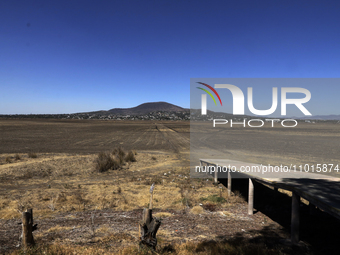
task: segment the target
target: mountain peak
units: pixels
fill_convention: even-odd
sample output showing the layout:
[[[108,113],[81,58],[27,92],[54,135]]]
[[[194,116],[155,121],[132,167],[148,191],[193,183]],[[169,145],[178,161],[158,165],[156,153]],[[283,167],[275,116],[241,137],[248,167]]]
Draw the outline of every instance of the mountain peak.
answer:
[[[131,108],[114,108],[107,111],[107,113],[112,114],[119,115],[117,114],[124,115],[128,115],[126,114],[133,115],[141,115],[156,111],[177,112],[182,112],[187,111],[187,110],[181,107],[165,102],[147,102]]]

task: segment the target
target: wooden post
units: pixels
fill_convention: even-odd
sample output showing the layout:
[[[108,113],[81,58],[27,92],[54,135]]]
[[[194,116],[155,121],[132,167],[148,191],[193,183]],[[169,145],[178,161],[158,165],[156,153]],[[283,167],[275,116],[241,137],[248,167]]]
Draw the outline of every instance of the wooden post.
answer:
[[[253,182],[251,178],[249,178],[249,182],[248,199],[248,215],[253,215],[253,211],[254,197],[254,187]]]
[[[228,197],[232,196],[231,195],[231,191],[232,181],[231,176],[230,169],[228,169],[228,182],[227,186],[228,192]]]
[[[292,205],[291,224],[291,240],[292,244],[298,244],[299,240],[299,211],[300,201],[300,197],[297,193],[293,191],[292,196]]]
[[[33,210],[31,209],[29,209],[25,211],[27,212],[23,212],[22,217],[22,245],[24,249],[26,249],[31,246],[34,246],[35,243],[34,240],[32,232],[33,232]],[[35,228],[37,227],[35,226],[34,226]]]
[[[152,191],[150,198],[149,206],[149,210],[152,210],[153,206],[153,193]]]

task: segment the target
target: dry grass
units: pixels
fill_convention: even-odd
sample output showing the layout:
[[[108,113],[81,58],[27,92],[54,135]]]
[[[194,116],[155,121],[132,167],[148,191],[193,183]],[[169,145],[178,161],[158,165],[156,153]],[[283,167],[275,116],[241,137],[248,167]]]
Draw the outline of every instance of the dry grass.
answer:
[[[118,161],[112,157],[110,153],[106,152],[100,152],[97,156],[96,160],[95,161],[96,167],[96,171],[100,173],[105,172],[109,170],[116,170],[120,168],[122,164],[120,161]]]
[[[73,229],[73,227],[63,226],[55,225],[57,226],[54,226],[47,230],[46,232],[50,233],[53,232],[60,232],[69,230]]]
[[[229,197],[210,181],[191,179],[187,176],[189,169],[185,167],[175,167],[178,161],[176,154],[169,153],[157,154],[157,160],[151,160],[152,154],[140,151],[136,156],[136,161],[123,171],[96,172],[94,162],[98,155],[69,155],[65,154],[55,155],[41,154],[38,159],[24,158],[17,163],[0,165],[0,178],[11,178],[25,190],[23,192],[15,188],[9,191],[6,196],[0,196],[0,217],[4,219],[21,218],[20,212],[26,208],[34,205],[34,215],[41,219],[56,216],[63,212],[91,211],[102,209],[107,209],[121,211],[130,211],[148,206],[150,195],[149,191],[151,182],[156,182],[156,187],[154,191],[154,208],[160,210],[180,210],[189,208],[192,214],[202,214],[205,210],[198,204],[208,202],[220,207],[227,207],[231,201],[236,201],[240,197],[234,196]],[[88,235],[95,242],[94,246],[83,246],[69,245],[64,242],[54,245],[40,245],[25,254],[151,254],[149,250],[138,253],[137,246],[130,246],[137,241],[130,236],[119,250],[114,250],[110,244],[105,247],[105,243],[119,242],[120,235],[113,236],[114,231],[107,225],[98,226],[95,219],[92,233],[90,222]],[[170,250],[172,254],[215,254],[216,249],[204,243],[164,244],[160,239],[157,254],[168,254]],[[59,235],[72,230],[70,226],[56,225],[37,235],[37,243],[41,244],[38,239],[49,235]],[[166,240],[175,240],[172,234],[160,229],[160,238],[166,238]],[[170,212],[160,212],[153,215],[158,218],[173,217]],[[224,252],[225,244],[218,244],[220,250]],[[19,250],[12,254],[20,254]]]
[[[29,158],[37,158],[38,157],[36,153],[34,152],[29,152],[28,155]]]
[[[196,214],[200,214],[204,213],[204,209],[200,206],[194,206],[190,211],[191,213]]]
[[[170,213],[166,212],[160,212],[153,214],[154,217],[159,218],[164,218],[174,216]]]
[[[126,153],[123,148],[119,147],[120,148],[115,148],[112,153],[115,157],[115,158],[120,165],[123,165],[125,161],[125,157]]]
[[[244,254],[255,255],[275,255],[281,253],[280,249],[268,249],[264,244],[249,243],[245,241],[236,240],[232,240],[227,242],[205,241],[199,242],[189,242],[172,244],[160,242],[157,248],[156,252],[143,248],[139,250],[137,245],[130,245],[117,250],[110,248],[112,246],[107,244],[106,248],[98,247],[97,245],[91,246],[76,246],[59,244],[47,245],[39,245],[24,252],[22,250],[13,252],[12,255],[24,254],[31,255],[35,254],[38,255],[59,255],[74,254],[95,255],[99,254],[104,255],[112,254],[121,255],[137,254],[141,255],[164,254],[187,255],[195,254],[204,255],[212,254],[217,255],[227,254],[230,255],[240,255]],[[112,236],[101,240],[101,242],[109,244],[109,242],[118,241],[116,235],[110,235]]]
[[[35,216],[48,217],[61,212],[103,209],[108,209],[128,211],[145,207],[149,202],[149,188],[152,183],[156,184],[154,195],[154,207],[160,209],[183,209],[205,203],[201,199],[206,198],[207,194],[220,195],[220,191],[218,187],[213,186],[211,182],[187,178],[188,169],[184,167],[173,168],[177,161],[176,154],[158,154],[158,161],[150,160],[153,154],[139,152],[136,158],[137,162],[131,163],[130,168],[123,171],[111,171],[100,173],[94,171],[96,155],[73,155],[61,154],[57,155],[41,154],[38,159],[24,158],[16,163],[0,165],[0,180],[12,180],[15,185],[10,185],[6,196],[0,196],[0,217],[5,219],[20,218],[20,210],[34,204]],[[226,202],[217,203],[220,208],[237,199],[233,197],[228,198],[223,192]],[[25,191],[23,192],[15,188],[20,186]],[[6,181],[2,181],[5,189]]]
[[[123,165],[126,163],[136,162],[137,161],[134,152],[130,150],[126,155],[126,153],[120,146],[119,148],[115,148],[112,152],[112,156],[110,152],[102,152],[98,153],[97,157],[95,160],[96,167],[96,171],[100,173],[105,172],[109,170],[115,170],[122,169]]]
[[[8,163],[12,163],[12,160],[10,156],[8,156],[5,158],[5,162]]]
[[[67,176],[85,175],[93,171],[94,168],[93,163],[95,157],[94,155],[84,156],[75,156],[71,155],[61,154],[57,156],[52,156],[48,154],[40,155],[39,159],[35,158],[23,158],[18,162],[13,163],[9,166],[0,165],[0,180],[13,179],[18,181],[25,179],[29,179],[34,177],[39,179],[44,178],[53,178],[51,179]]]
[[[125,158],[125,161],[128,162],[136,162],[135,153],[134,155],[133,151],[129,151]]]

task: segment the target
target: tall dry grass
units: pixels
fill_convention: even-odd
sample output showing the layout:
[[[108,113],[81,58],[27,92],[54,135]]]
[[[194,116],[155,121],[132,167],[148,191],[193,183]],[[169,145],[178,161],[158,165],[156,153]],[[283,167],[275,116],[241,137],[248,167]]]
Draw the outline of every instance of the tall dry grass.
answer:
[[[143,255],[160,254],[189,255],[195,254],[200,255],[226,255],[224,254],[233,255],[271,255],[284,254],[281,247],[269,248],[262,244],[254,243],[250,242],[246,239],[243,240],[239,239],[233,239],[233,240],[221,242],[213,241],[206,241],[196,242],[190,241],[183,243],[175,243],[173,244],[165,243],[160,240],[155,252],[146,248],[142,249],[139,249],[136,240],[136,245],[132,245],[118,249],[108,248],[112,246],[107,244],[107,248],[103,248],[96,245],[92,246],[76,246],[56,244],[48,245],[38,245],[35,247],[29,249],[25,252],[21,250],[13,252],[12,255],[17,255],[21,254],[30,255],[69,255],[73,254],[94,255],[100,254],[103,255],[125,255],[136,254]],[[113,236],[113,238],[109,237],[101,241],[118,241],[117,236]]]
[[[109,170],[115,170],[120,169],[126,164],[124,163],[137,162],[134,151],[129,151],[127,154],[120,146],[119,148],[115,148],[112,152],[113,153],[106,152],[102,152],[98,153],[97,157],[95,160],[95,167],[96,171],[100,173],[105,172]]]
[[[109,170],[115,170],[120,168],[121,167],[121,163],[114,158],[112,156],[109,152],[102,152],[98,153],[97,157],[95,160],[95,167],[96,171],[100,173],[105,172]]]

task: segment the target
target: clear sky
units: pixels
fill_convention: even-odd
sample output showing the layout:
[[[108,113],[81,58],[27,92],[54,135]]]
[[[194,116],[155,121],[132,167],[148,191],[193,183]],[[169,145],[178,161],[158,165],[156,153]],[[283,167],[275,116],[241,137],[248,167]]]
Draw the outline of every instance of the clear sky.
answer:
[[[188,108],[190,104],[190,78],[207,77],[215,78],[232,77],[236,78],[257,77],[265,78],[290,77],[296,78],[301,77],[339,77],[340,57],[340,1],[286,0],[238,1],[176,1],[172,0],[152,1],[102,1],[70,0],[64,1],[0,0],[0,114],[33,113],[69,113],[109,109],[119,107],[132,107],[145,102],[164,101]],[[314,85],[312,95],[324,93],[324,102],[315,102],[313,115],[320,114],[340,114],[339,88],[330,88]],[[323,103],[332,103],[327,107],[322,107]]]

